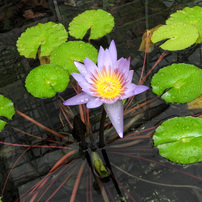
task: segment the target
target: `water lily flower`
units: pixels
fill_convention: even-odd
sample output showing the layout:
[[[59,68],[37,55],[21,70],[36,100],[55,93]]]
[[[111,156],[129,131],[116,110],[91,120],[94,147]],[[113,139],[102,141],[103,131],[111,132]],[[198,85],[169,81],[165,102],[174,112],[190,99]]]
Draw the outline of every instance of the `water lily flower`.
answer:
[[[80,73],[72,73],[72,75],[78,83],[82,89],[81,93],[67,100],[62,104],[67,105],[76,105],[83,104],[87,103],[86,108],[95,108],[100,106],[103,104],[106,112],[112,124],[120,137],[123,137],[123,102],[122,100],[141,93],[147,90],[149,88],[146,86],[133,84],[132,81],[134,70],[129,70],[130,64],[130,59],[121,58],[117,61],[117,52],[114,40],[110,43],[109,49],[104,50],[101,46],[98,55],[97,65],[89,59],[87,58],[84,59],[84,64],[75,61],[74,63]]]

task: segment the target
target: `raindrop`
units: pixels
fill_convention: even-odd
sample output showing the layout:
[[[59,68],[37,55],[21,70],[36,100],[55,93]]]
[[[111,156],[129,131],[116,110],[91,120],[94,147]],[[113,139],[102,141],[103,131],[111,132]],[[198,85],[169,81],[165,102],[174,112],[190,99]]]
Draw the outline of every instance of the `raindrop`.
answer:
[[[84,102],[83,98],[82,100],[81,98],[81,102]]]

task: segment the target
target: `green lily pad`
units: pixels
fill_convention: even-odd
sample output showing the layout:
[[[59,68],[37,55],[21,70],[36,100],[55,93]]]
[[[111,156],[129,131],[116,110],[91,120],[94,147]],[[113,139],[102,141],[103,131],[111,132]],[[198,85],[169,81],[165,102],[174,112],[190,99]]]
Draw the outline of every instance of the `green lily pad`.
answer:
[[[161,95],[165,90],[170,89],[162,95],[161,98],[168,102],[184,103],[189,102],[195,99],[201,95],[202,93],[202,70],[193,65],[192,65],[181,63],[177,64],[173,64],[170,66],[165,67],[159,70],[159,72],[154,75],[151,82],[152,90],[155,94],[160,95]]]
[[[60,92],[65,90],[69,82],[69,75],[68,71],[59,66],[58,66],[54,64],[46,64],[37,67],[32,70],[31,71],[28,75],[25,82],[25,86],[28,92],[32,94],[34,96],[38,98],[42,98],[45,97],[50,98],[56,95],[57,92]]]
[[[188,116],[189,117],[176,117],[168,120],[162,123],[156,130],[156,131],[153,136],[154,144],[159,150],[160,155],[174,162],[176,162],[182,164],[190,164],[202,161],[202,119]]]
[[[94,62],[96,63],[97,61],[97,57],[98,53],[97,49],[92,46],[91,44],[82,42],[83,41],[71,41],[61,45],[51,52],[50,59],[50,63],[52,64],[56,64],[62,67],[68,71],[70,75],[73,72],[79,72],[74,64],[74,61],[83,62],[83,61],[85,58],[86,57],[90,59]]]
[[[151,39],[153,43],[156,43],[163,40],[168,39],[167,41],[163,43],[160,47],[165,50],[173,51],[180,50],[187,48],[192,45],[197,41],[199,35],[198,30],[195,26],[187,23],[182,23],[184,22],[180,23],[177,23],[165,25],[162,26],[155,31],[154,32]]]
[[[166,24],[171,24],[181,22],[185,22],[195,26],[198,30],[199,34],[199,36],[196,42],[197,43],[202,43],[202,11],[202,7],[197,6],[190,8],[191,7],[186,7],[182,10],[179,10],[175,13],[171,14],[170,18],[166,21]],[[192,36],[193,35],[190,35],[190,39]]]
[[[35,58],[38,50],[40,46],[40,56],[49,56],[51,51],[61,44],[65,42],[66,42],[68,36],[67,32],[62,24],[58,24],[51,22],[47,22],[49,23],[43,24],[39,23],[38,25],[27,29],[18,39],[17,44],[17,48],[20,54],[28,58]]]
[[[0,116],[6,117],[7,118],[11,120],[13,116],[15,113],[15,111],[13,103],[10,99],[7,98],[2,95],[0,95]],[[4,128],[7,123],[6,121],[0,120],[0,131]]]
[[[97,39],[104,36],[112,30],[114,26],[114,19],[112,15],[104,10],[99,9],[97,10],[88,10],[80,14],[72,20],[72,21],[69,25],[69,31],[70,35],[78,39],[83,39],[83,38],[89,29],[90,29],[90,35],[89,39]]]

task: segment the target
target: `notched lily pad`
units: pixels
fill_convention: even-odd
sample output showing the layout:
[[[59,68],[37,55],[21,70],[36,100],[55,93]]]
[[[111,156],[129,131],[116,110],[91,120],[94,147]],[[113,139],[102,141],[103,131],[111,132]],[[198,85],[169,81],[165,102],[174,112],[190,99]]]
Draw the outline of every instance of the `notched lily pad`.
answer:
[[[154,32],[151,39],[153,43],[156,43],[163,40],[168,39],[167,41],[160,46],[162,49],[172,51],[181,50],[187,48],[195,43],[199,35],[198,30],[196,27],[190,24],[181,22],[183,23],[178,23],[170,24],[162,26],[155,31]]]
[[[40,56],[49,56],[51,51],[61,44],[65,42],[66,42],[67,38],[68,37],[67,32],[62,24],[58,24],[51,22],[50,22],[43,24],[39,23],[39,24],[33,27],[27,29],[18,39],[17,44],[17,48],[20,54],[28,58],[35,58],[38,50],[40,46]]]
[[[78,39],[83,39],[83,38],[89,29],[90,29],[90,35],[89,39],[97,39],[104,36],[112,30],[114,26],[114,19],[112,15],[104,10],[99,9],[97,10],[88,10],[80,14],[72,20],[72,21],[69,25],[69,31],[70,35]]]
[[[196,163],[202,161],[202,146],[201,148],[202,142],[202,119],[188,116],[189,117],[176,117],[172,119],[170,119],[162,123],[156,130],[156,131],[153,136],[154,144],[159,150],[160,155],[174,162],[182,164],[189,164]]]
[[[171,14],[170,18],[166,21],[166,24],[172,24],[181,22],[185,22],[190,24],[194,26],[198,29],[199,35],[198,39],[197,39],[196,43],[202,43],[202,11],[202,7],[196,6],[191,8],[190,7],[186,7],[182,10],[178,10],[176,13]],[[193,35],[189,36],[192,37],[192,36]]]
[[[163,99],[167,102],[185,103],[193,100],[200,96],[202,93],[202,70],[197,67],[196,66],[182,63],[178,63],[180,64],[173,64],[170,66],[165,67],[159,70],[159,72],[154,75],[151,82],[152,90],[155,94],[160,95],[166,90],[168,90],[160,97]]]
[[[2,95],[0,95],[0,116],[5,117],[11,120],[13,116],[15,113],[15,111],[13,103],[10,99],[7,98]],[[7,123],[6,121],[0,120],[0,131],[4,128]]]
[[[31,71],[28,75],[25,82],[25,86],[28,92],[32,94],[34,96],[38,98],[42,98],[45,97],[50,98],[56,95],[57,92],[60,92],[65,90],[69,82],[69,75],[68,71],[59,66],[58,66],[54,64],[46,64],[37,67],[32,70]]]
[[[97,59],[98,52],[96,48],[94,48],[91,44],[82,42],[83,41],[70,41],[72,42],[68,42],[61,45],[51,52],[50,59],[50,63],[52,64],[56,64],[62,67],[68,71],[70,75],[73,72],[79,72],[74,64],[74,61],[83,62],[83,61],[85,58],[86,57],[90,59],[94,62],[96,63]]]

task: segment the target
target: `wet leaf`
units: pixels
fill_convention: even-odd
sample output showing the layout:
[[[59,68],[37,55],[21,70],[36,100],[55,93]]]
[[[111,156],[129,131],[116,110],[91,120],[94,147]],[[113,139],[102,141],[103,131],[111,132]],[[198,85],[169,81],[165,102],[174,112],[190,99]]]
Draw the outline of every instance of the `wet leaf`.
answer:
[[[6,126],[7,122],[2,120],[0,120],[0,131]]]
[[[59,65],[60,66],[67,70],[68,70],[69,74],[73,72],[79,72],[74,64],[74,61],[83,62],[83,61],[85,58],[86,57],[90,59],[94,62],[96,63],[98,54],[97,49],[94,48],[91,44],[82,42],[83,41],[71,41],[61,45],[51,52],[50,59],[50,63]]]
[[[28,75],[25,82],[25,86],[28,92],[32,94],[32,95],[36,97],[41,98],[45,97],[50,98],[56,95],[57,92],[60,92],[65,90],[69,82],[69,76],[68,71],[54,64],[46,64],[37,67],[32,70],[31,71]]]
[[[192,65],[181,63],[177,64],[173,64],[170,66],[165,67],[159,70],[159,72],[153,76],[151,83],[152,89],[152,91],[158,95],[161,95],[166,89],[167,91],[160,97],[163,99],[167,102],[185,103],[193,100],[200,96],[202,93],[202,70],[193,65]]]
[[[184,22],[188,23],[194,26],[198,29],[199,35],[198,39],[197,39],[196,43],[202,43],[202,11],[202,7],[196,6],[191,8],[190,7],[186,7],[182,10],[179,10],[175,13],[171,14],[170,18],[166,21],[166,24],[171,24],[175,23]],[[192,35],[190,35],[190,38],[192,38]]]
[[[139,48],[138,51],[145,51],[143,52],[149,53],[153,50],[154,46],[154,43],[152,43],[151,38],[153,34],[154,31],[158,29],[158,28],[162,26],[161,24],[157,26],[149,30],[148,30],[143,34],[141,43]]]
[[[15,111],[13,103],[10,99],[7,98],[2,95],[0,95],[0,116],[6,117],[7,118],[11,120],[13,116],[15,113]],[[6,121],[0,120],[0,131],[4,128],[7,123]]]
[[[78,39],[83,39],[83,38],[89,29],[90,29],[90,35],[89,39],[97,39],[104,36],[112,30],[114,26],[114,19],[112,15],[104,10],[99,9],[97,10],[88,10],[80,14],[72,20],[72,21],[69,25],[69,31],[70,35]]]
[[[201,118],[189,117],[176,117],[163,122],[156,130],[156,131],[153,136],[154,144],[159,150],[160,155],[174,162],[182,164],[190,164],[202,161],[202,120]]]
[[[47,22],[49,23],[42,24],[40,23],[36,26],[29,28],[23,33],[21,35],[18,39],[17,44],[17,48],[20,54],[28,58],[35,58],[39,48],[40,46],[40,56],[49,56],[51,51],[66,41],[68,36],[67,32],[62,24],[58,24],[51,22]]]
[[[195,43],[199,35],[198,30],[195,26],[190,24],[181,22],[182,23],[178,23],[170,24],[162,26],[155,31],[154,32],[151,39],[153,43],[156,43],[163,40],[168,39],[167,41],[160,46],[162,49],[171,51],[180,50],[187,48]]]

